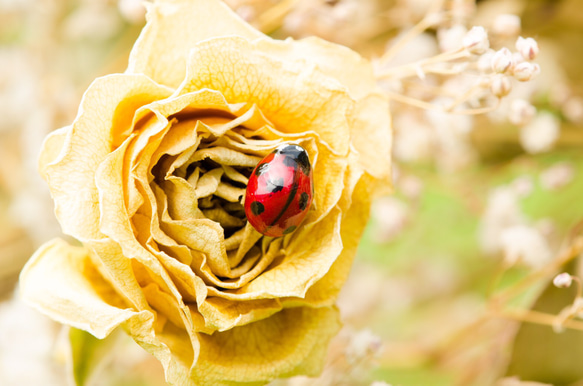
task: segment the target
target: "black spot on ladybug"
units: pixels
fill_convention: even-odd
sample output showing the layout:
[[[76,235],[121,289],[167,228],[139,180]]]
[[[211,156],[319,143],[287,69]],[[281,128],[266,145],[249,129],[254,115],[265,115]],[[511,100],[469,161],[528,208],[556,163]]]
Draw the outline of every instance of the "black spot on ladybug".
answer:
[[[287,234],[291,233],[297,229],[297,226],[295,225],[293,225],[284,230],[283,234]]]
[[[269,184],[273,186],[272,190],[271,188],[271,193],[276,193],[284,189],[284,179],[282,178],[277,178],[279,179],[271,180],[271,179],[267,181]]]
[[[264,173],[269,169],[269,164],[267,163],[262,163],[256,168],[255,173],[256,176],[259,176]]]
[[[257,216],[264,212],[265,209],[263,204],[257,201],[255,201],[251,203],[250,207],[253,214]]]
[[[306,209],[308,203],[309,197],[309,196],[306,192],[302,192],[299,198],[299,207],[302,211]]]

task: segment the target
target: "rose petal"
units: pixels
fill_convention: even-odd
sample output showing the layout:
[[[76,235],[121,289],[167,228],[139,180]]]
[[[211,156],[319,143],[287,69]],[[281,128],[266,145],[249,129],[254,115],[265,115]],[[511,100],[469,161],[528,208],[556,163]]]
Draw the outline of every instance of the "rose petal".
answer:
[[[73,236],[80,240],[103,238],[98,228],[99,204],[98,192],[94,182],[94,171],[112,150],[112,134],[113,128],[119,129],[130,125],[135,111],[141,106],[155,100],[164,98],[170,94],[169,90],[156,84],[146,77],[137,75],[132,76],[112,75],[95,80],[85,93],[80,109],[80,113],[72,126],[49,137],[40,158],[43,162],[52,161],[40,165],[41,174],[48,181],[56,207],[55,211],[64,232]],[[56,158],[51,157],[57,154],[55,147],[62,142],[63,146]],[[66,136],[63,141],[63,136],[66,131]]]
[[[222,37],[201,42],[196,45],[189,58],[186,77],[178,92],[182,94],[208,88],[220,91],[229,103],[241,103],[256,104],[268,120],[274,124],[276,129],[285,133],[299,133],[307,131],[315,131],[337,154],[346,155],[349,147],[349,129],[347,118],[354,106],[354,102],[348,94],[346,88],[313,66],[306,66],[305,63],[283,62],[259,52],[254,43],[238,37]]]
[[[154,2],[148,5],[147,24],[134,46],[130,55],[127,73],[141,73],[145,74],[161,84],[173,87],[177,87],[184,78],[185,74],[186,62],[190,49],[199,42],[217,36],[236,35],[251,39],[265,36],[244,22],[223,3],[217,0],[166,0]]]
[[[351,206],[344,216],[341,233],[343,248],[341,253],[324,276],[313,285],[309,289],[303,298],[299,299],[287,299],[282,302],[286,306],[295,305],[328,306],[334,304],[339,293],[343,285],[347,278],[363,232],[366,225],[370,211],[370,203],[371,189],[374,183],[371,177],[360,179],[351,198],[356,204]]]
[[[313,308],[302,307],[283,310],[266,319],[254,323],[209,335],[199,334],[200,345],[200,355],[193,371],[193,379],[197,385],[242,385],[248,382],[265,382],[280,376],[292,376],[298,374],[317,375],[322,369],[328,342],[338,331],[340,327],[338,312],[335,308]]]
[[[55,320],[89,332],[99,338],[104,338],[116,327],[132,318],[139,318],[143,324],[148,320],[152,321],[154,316],[150,311],[137,312],[127,308],[123,299],[119,297],[103,279],[91,261],[86,249],[79,247],[74,247],[59,239],[55,239],[40,247],[26,265],[20,276],[21,295],[25,301],[43,313]]]
[[[391,136],[389,109],[387,97],[379,90],[370,62],[355,52],[345,47],[325,41],[316,37],[312,37],[295,41],[290,39],[283,41],[268,39],[263,39],[255,43],[255,47],[266,54],[284,61],[296,61],[308,66],[313,63],[324,73],[338,80],[340,85],[348,88],[350,94],[357,102],[357,108],[354,114],[356,123],[352,125],[351,136],[352,143],[361,155],[360,161],[367,172],[378,178],[387,178],[390,172]]]

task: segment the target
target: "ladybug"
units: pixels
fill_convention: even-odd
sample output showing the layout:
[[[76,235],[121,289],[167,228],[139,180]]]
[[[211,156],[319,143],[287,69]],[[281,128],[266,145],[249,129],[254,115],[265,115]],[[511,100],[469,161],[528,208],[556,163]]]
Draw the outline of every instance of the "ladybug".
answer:
[[[257,231],[267,236],[278,237],[288,234],[296,230],[308,212],[313,198],[313,183],[312,170],[307,151],[301,146],[294,144],[282,144],[260,161],[251,174],[246,190],[245,203],[245,212],[248,220]]]

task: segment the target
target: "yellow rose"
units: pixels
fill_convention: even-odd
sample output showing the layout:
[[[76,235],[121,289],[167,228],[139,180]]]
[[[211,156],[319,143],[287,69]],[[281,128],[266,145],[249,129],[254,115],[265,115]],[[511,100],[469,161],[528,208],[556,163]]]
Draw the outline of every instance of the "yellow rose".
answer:
[[[334,302],[345,279],[368,216],[370,195],[377,181],[387,179],[390,171],[390,123],[386,99],[377,91],[370,63],[348,49],[316,39],[276,41],[246,25],[218,0],[165,0],[149,5],[148,21],[131,54],[127,72],[99,78],[87,89],[74,124],[56,131],[46,139],[40,159],[40,172],[49,184],[63,231],[80,241],[79,247],[57,239],[40,247],[21,274],[21,295],[31,304],[54,319],[104,338],[120,324],[144,348],[160,359],[170,383],[210,385],[266,382],[277,377],[320,372],[328,342],[340,326]],[[313,163],[315,191],[313,208],[297,231],[278,239],[263,237],[246,222],[240,202],[252,167],[282,141],[292,141],[306,148]]]

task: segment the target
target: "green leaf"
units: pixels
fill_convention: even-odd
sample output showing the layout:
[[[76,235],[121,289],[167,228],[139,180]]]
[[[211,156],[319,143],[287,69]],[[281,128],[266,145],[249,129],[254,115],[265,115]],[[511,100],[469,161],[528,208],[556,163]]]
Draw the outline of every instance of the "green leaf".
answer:
[[[523,323],[516,336],[508,369],[506,374],[519,376],[523,380],[535,381],[557,385],[564,385],[573,383],[583,378],[583,332],[567,328],[563,333],[555,333],[551,327],[543,325],[528,323]],[[532,309],[538,311],[556,315],[565,307],[572,303],[575,296],[576,288],[572,287],[567,289],[556,288],[551,282],[536,301]]]
[[[77,386],[90,386],[96,384],[96,379],[102,369],[109,363],[113,356],[114,349],[118,342],[121,334],[124,334],[118,329],[114,330],[109,336],[101,340],[96,338],[87,332],[74,328],[70,328],[69,333],[69,340],[71,352],[70,361],[72,372],[72,376]]]

